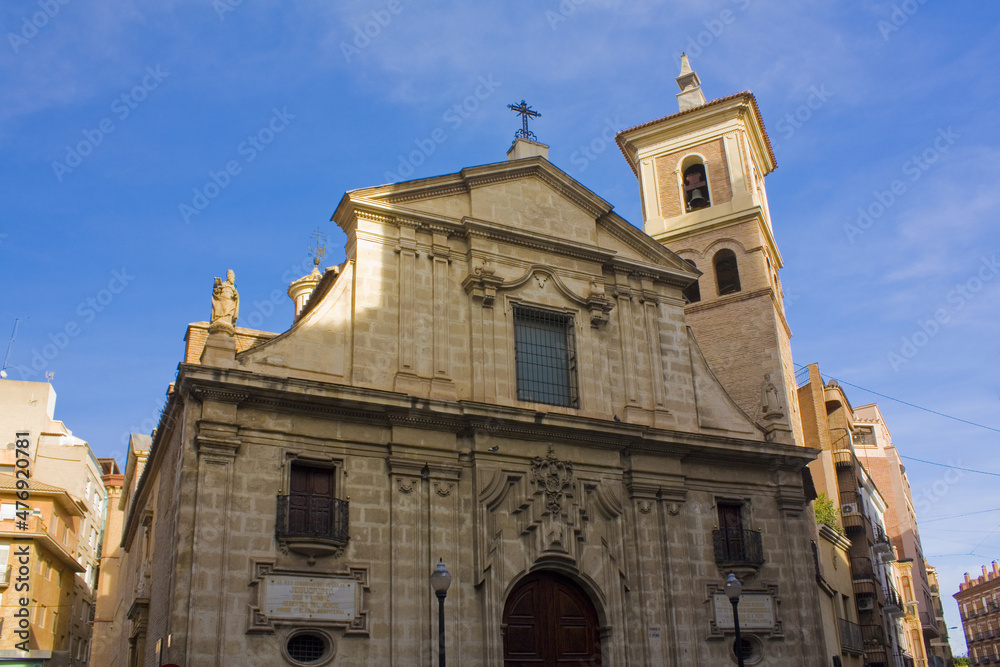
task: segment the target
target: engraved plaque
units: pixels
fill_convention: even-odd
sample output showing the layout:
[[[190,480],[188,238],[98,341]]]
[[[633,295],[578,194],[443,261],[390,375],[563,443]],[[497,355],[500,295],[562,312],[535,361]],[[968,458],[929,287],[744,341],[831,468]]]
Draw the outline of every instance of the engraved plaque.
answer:
[[[272,619],[306,619],[328,621],[353,621],[356,615],[356,603],[357,581],[346,577],[336,577],[285,575],[272,574],[265,577],[266,586],[265,615]]]
[[[774,603],[772,595],[766,594],[744,593],[740,599],[738,610],[741,630],[771,630],[775,625]],[[716,626],[721,630],[734,630],[734,624],[732,604],[727,596],[722,593],[716,593],[713,597]]]

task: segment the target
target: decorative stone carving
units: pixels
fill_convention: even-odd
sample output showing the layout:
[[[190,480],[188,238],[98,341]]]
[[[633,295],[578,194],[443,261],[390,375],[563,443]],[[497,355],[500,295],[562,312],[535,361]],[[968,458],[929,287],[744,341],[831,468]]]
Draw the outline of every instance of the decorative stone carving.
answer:
[[[544,459],[540,457],[533,457],[531,467],[531,481],[537,484],[545,491],[546,499],[546,510],[556,515],[562,511],[563,492],[573,481],[573,467],[571,463],[559,461],[554,455],[551,445]]]
[[[609,314],[613,307],[613,304],[607,295],[603,282],[595,280],[590,282],[590,291],[587,298],[587,306],[589,310],[591,321],[592,328],[598,328],[607,323],[609,319]]]
[[[471,295],[474,300],[480,302],[484,308],[493,308],[497,290],[505,280],[495,275],[495,268],[489,264],[485,264],[476,268],[463,282],[463,286],[467,294]]]
[[[452,483],[435,481],[433,484],[435,492],[442,497],[446,497],[450,495],[455,485]]]
[[[770,373],[765,373],[761,388],[761,401],[762,411],[765,418],[784,415],[782,407],[779,400],[779,393],[776,385],[771,380]]]
[[[233,270],[228,270],[225,283],[221,278],[216,277],[214,286],[212,302],[212,314],[209,329],[210,334],[213,330],[233,331],[238,318],[239,306],[239,295],[234,283],[235,275]]]

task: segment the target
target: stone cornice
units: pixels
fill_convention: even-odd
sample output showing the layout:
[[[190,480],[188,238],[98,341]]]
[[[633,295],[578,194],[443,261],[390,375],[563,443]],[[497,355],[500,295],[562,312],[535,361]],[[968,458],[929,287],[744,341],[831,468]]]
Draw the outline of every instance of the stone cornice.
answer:
[[[498,406],[470,401],[451,401],[439,399],[418,399],[399,393],[291,378],[274,377],[240,370],[206,369],[200,366],[182,364],[177,383],[178,391],[188,392],[200,387],[226,389],[235,394],[245,392],[250,396],[241,403],[243,409],[252,407],[283,412],[300,412],[391,426],[397,425],[462,433],[484,431],[505,436],[616,450],[627,448],[652,454],[668,455],[686,461],[755,465],[792,470],[799,468],[816,457],[820,450],[725,436],[666,430],[571,415],[544,413],[508,406]]]

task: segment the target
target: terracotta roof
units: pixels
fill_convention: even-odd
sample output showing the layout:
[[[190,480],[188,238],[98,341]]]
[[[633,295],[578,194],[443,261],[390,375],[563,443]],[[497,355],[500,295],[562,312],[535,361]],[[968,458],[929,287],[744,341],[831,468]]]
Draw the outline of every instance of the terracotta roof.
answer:
[[[631,159],[624,149],[621,138],[623,134],[668,120],[674,119],[700,111],[708,107],[719,105],[743,97],[748,99],[763,133],[768,152],[773,163],[777,166],[775,155],[754,95],[749,91],[744,91],[710,101],[702,105],[685,110],[620,131],[616,136],[616,140],[623,155],[634,172],[636,171]]]
[[[29,480],[29,490],[56,493],[66,493],[65,489],[53,486],[34,480]],[[0,473],[0,490],[19,490],[16,484],[17,480],[16,476]]]
[[[193,364],[199,364],[201,355],[208,336],[208,322],[197,322],[189,324],[185,339],[187,343],[184,363]],[[276,333],[236,327],[235,332],[235,344],[237,354],[277,336]]]

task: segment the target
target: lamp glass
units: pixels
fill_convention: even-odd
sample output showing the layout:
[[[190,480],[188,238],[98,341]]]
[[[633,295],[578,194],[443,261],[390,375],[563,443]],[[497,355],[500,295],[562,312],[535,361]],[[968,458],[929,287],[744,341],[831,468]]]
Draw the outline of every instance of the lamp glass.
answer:
[[[442,559],[439,562],[430,577],[432,589],[437,593],[443,593],[447,591],[450,585],[452,579],[450,574],[446,569]]]
[[[742,592],[742,586],[739,581],[733,573],[730,573],[727,578],[725,585],[725,593],[730,600],[730,601],[734,601],[738,599]]]

